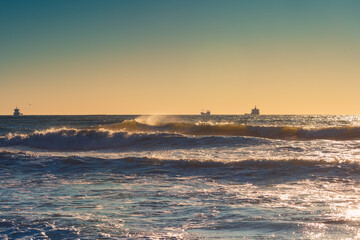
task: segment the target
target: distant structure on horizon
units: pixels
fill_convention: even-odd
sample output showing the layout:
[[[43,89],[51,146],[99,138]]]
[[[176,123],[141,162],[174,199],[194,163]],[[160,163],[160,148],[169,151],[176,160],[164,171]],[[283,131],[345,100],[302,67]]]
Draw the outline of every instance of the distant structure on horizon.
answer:
[[[210,110],[201,110],[201,115],[204,116],[210,116],[211,114]]]
[[[16,116],[21,116],[24,114],[21,113],[19,108],[17,106],[14,110],[14,111],[13,115]]]
[[[260,110],[256,108],[256,105],[255,108],[251,110],[251,115],[260,115]]]
[[[255,108],[252,109],[250,114],[246,113],[244,114],[247,115],[260,115],[260,109],[256,108],[256,105]]]

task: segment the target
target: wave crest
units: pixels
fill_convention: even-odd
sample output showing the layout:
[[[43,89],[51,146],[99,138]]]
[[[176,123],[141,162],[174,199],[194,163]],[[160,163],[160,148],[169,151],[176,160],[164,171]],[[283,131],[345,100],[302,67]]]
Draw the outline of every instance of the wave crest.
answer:
[[[43,131],[39,131],[29,134],[17,134],[11,133],[0,138],[0,146],[23,146],[54,150],[94,150],[105,149],[134,150],[139,149],[143,150],[150,149],[163,149],[208,148],[221,146],[234,147],[249,145],[267,144],[270,139],[297,140],[330,139],[328,140],[360,140],[360,127],[346,127],[314,128],[308,129],[296,127],[278,126],[280,127],[243,125],[232,123],[224,123],[220,124],[208,123],[174,122],[176,123],[162,123],[159,125],[150,125],[138,122],[134,120],[127,120],[120,123],[116,124],[85,129],[63,128],[59,129],[50,129]]]
[[[169,170],[172,169],[218,169],[241,170],[266,169],[276,169],[282,171],[288,169],[300,170],[305,169],[311,169],[322,172],[327,173],[330,168],[336,171],[342,169],[347,170],[351,170],[359,174],[360,165],[358,161],[342,159],[324,160],[311,160],[303,158],[289,157],[285,157],[280,159],[262,158],[252,158],[241,160],[226,161],[220,160],[186,159],[157,158],[155,157],[132,157],[108,158],[106,157],[102,158],[90,156],[80,156],[76,155],[62,156],[43,156],[41,161],[38,161],[39,156],[21,152],[0,151],[0,162],[3,163],[9,161],[22,161],[29,162],[34,161],[33,165],[44,164],[60,164],[59,169],[67,165],[72,168],[86,166],[87,168],[94,167],[95,169],[104,168],[112,168],[119,167],[123,168],[150,167],[155,167],[159,170],[161,168]]]
[[[178,134],[164,133],[131,133],[123,131],[113,131],[101,129],[71,129],[63,128],[61,129],[50,129],[43,131],[38,131],[31,134],[9,134],[4,137],[0,138],[0,146],[23,146],[54,150],[89,150],[112,149],[126,150],[147,149],[170,149],[175,148],[179,149],[188,148],[205,147],[239,145],[249,144],[252,145],[261,144],[265,140],[240,137],[236,138],[226,138],[218,136],[195,138]]]
[[[101,127],[102,129],[118,131],[135,132],[143,132],[152,133],[156,132],[181,134],[193,136],[243,136],[269,138],[274,139],[297,140],[330,139],[328,140],[360,140],[360,126],[335,127],[315,128],[290,127],[288,126],[256,126],[232,123],[220,123],[200,122],[196,123],[186,122],[163,122],[156,124],[148,124],[143,122],[139,122],[135,120],[126,120],[121,123]]]

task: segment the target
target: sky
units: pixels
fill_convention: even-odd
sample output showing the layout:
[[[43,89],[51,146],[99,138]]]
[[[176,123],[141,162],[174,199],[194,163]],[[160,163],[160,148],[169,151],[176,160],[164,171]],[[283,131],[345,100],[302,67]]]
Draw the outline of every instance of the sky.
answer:
[[[11,114],[17,105],[25,115],[80,114],[199,114],[202,109],[210,109],[213,114],[248,114],[256,104],[263,114],[360,114],[360,1],[352,0],[183,0],[60,0],[56,1],[40,0],[0,0],[0,115]]]

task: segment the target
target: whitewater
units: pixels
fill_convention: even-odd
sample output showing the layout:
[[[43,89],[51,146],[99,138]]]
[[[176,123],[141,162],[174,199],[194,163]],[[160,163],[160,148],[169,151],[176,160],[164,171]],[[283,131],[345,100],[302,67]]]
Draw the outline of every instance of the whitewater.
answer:
[[[197,116],[193,115],[165,116],[118,116],[97,115],[93,116],[0,116],[0,239],[356,239],[360,238],[360,115],[269,115]]]

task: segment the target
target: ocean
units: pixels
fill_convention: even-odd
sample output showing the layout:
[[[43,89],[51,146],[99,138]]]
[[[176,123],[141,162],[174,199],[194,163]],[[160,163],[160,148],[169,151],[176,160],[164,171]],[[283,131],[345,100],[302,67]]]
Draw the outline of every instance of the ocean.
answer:
[[[95,116],[0,116],[0,239],[355,239],[360,237],[360,116],[283,115],[155,116]]]

